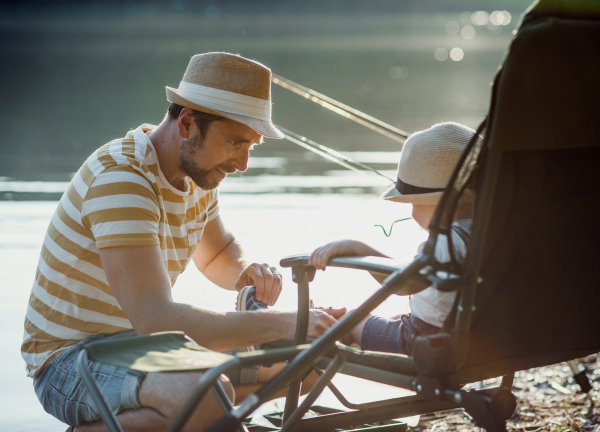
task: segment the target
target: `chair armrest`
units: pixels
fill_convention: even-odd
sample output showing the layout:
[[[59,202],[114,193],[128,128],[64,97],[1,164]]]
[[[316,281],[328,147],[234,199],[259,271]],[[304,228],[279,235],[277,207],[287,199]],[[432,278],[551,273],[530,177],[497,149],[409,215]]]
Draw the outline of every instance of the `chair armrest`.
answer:
[[[308,263],[310,256],[309,254],[303,254],[285,257],[280,262],[281,267],[292,267],[293,279],[298,285],[298,308],[296,332],[294,340],[294,345],[299,345],[305,342],[308,330],[309,318],[309,292],[308,283],[313,280],[316,269]],[[339,267],[363,270],[366,270],[386,277],[400,269],[406,268],[400,265],[400,263],[391,259],[370,256],[368,257],[337,257],[330,260],[328,264],[329,267]]]
[[[406,265],[399,261],[388,258],[369,256],[351,256],[347,257],[336,257],[331,259],[326,267],[348,268],[352,269],[365,270],[380,275],[387,276],[398,270],[406,268]],[[441,291],[458,291],[463,288],[465,281],[462,277],[443,271],[435,271],[430,267],[426,267],[417,274],[412,279],[424,285],[431,286]],[[280,262],[281,267],[291,267],[302,266],[311,267],[308,263],[311,254],[299,254],[283,258]]]
[[[309,254],[300,254],[286,257],[280,260],[280,266],[286,268],[292,268],[294,282],[298,283],[298,310],[296,332],[293,345],[299,345],[305,342],[308,330],[309,312],[309,292],[308,283],[313,280],[316,271],[314,267],[308,264],[310,256]],[[330,260],[327,266],[363,270],[386,277],[396,272],[405,270],[407,266],[394,259],[369,256],[352,256],[350,257],[337,257]],[[434,274],[430,275],[432,269],[424,267],[418,272],[412,275],[411,279],[421,285],[416,290],[412,287],[406,292],[397,291],[396,294],[401,295],[413,294],[433,284],[437,288],[443,288],[447,290],[458,289],[459,285],[453,279],[450,284],[446,284]]]
[[[387,258],[368,256],[363,257],[355,256],[349,257],[336,257],[331,259],[327,265],[329,267],[337,267],[364,270],[383,275],[388,275],[407,266],[396,260]],[[311,254],[301,254],[285,257],[280,262],[281,267],[309,266],[308,261]]]

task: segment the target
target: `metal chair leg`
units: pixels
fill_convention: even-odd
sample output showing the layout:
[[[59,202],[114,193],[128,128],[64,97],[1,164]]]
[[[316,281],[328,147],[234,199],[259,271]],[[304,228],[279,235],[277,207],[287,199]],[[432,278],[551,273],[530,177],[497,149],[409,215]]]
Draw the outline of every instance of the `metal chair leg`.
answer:
[[[309,284],[313,279],[316,271],[314,267],[298,266],[292,269],[294,282],[298,285],[298,318],[294,342],[295,346],[305,343],[308,329],[309,295]],[[287,420],[298,407],[298,403],[301,392],[302,380],[299,376],[289,382],[283,416],[283,421],[286,422]]]
[[[510,391],[512,388],[514,384],[515,373],[514,372],[503,376],[502,379],[501,386]]]
[[[317,381],[306,398],[299,407],[290,414],[288,418],[284,418],[282,432],[293,432],[297,424],[297,423],[308,410],[312,404],[322,392],[334,375],[344,366],[346,359],[346,354],[341,350]]]
[[[234,407],[226,393],[219,379],[217,379],[215,383],[212,387],[218,402],[226,415],[230,414]],[[236,432],[247,432],[247,428],[242,424],[237,428]]]
[[[582,392],[586,394],[593,407],[595,403],[592,396],[592,386],[587,376],[585,366],[584,368],[581,364],[574,360],[572,360],[567,362],[568,365],[573,373],[573,378],[575,382],[579,385]]]
[[[212,388],[219,403],[225,414],[227,414],[234,408],[222,385],[219,379],[215,383]]]
[[[87,351],[84,347],[78,356],[77,363],[77,368],[84,382],[99,410],[102,418],[111,432],[123,432],[117,419],[110,409],[106,400],[100,391],[94,378],[88,366],[88,355]]]

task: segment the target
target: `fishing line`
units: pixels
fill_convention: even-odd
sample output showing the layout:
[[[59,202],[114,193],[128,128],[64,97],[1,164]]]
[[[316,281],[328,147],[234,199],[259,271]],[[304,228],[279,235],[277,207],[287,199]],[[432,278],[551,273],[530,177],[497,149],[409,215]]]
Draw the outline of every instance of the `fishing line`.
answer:
[[[373,117],[311,89],[278,75],[272,74],[272,82],[321,106],[387,137],[393,140],[403,144],[410,134]]]
[[[317,143],[307,138],[276,125],[276,126],[284,135],[287,140],[296,144],[319,155],[348,169],[365,174],[364,170],[370,172],[384,178],[390,182],[395,183],[395,180],[391,179],[380,172],[366,165],[356,161],[330,148]]]
[[[393,227],[395,223],[412,219],[411,217],[407,217],[409,218],[405,218],[398,220],[394,221],[391,226],[388,234],[383,226],[378,224],[374,225],[374,226],[378,227],[377,226],[381,227],[384,233],[388,238],[391,236]]]

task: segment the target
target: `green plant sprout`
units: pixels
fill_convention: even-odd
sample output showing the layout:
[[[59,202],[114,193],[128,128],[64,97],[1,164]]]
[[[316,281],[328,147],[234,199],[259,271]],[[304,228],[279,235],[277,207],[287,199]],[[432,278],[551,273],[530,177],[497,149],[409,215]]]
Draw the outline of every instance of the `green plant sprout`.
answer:
[[[395,223],[412,219],[412,217],[407,217],[409,218],[405,218],[398,220],[394,221],[391,226],[388,234],[383,226],[378,224],[377,224],[373,226],[377,226],[381,227],[386,237],[390,237],[392,233],[392,230]]]

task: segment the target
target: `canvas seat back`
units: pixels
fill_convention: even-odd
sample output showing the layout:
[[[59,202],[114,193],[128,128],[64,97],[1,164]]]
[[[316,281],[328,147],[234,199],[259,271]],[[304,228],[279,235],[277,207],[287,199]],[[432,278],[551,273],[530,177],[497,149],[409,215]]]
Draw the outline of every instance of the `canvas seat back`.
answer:
[[[487,370],[486,375],[539,366],[569,359],[587,351],[600,351],[600,159],[600,5],[591,3],[553,1],[539,3],[526,14],[494,83],[491,106],[480,149],[475,145],[470,151],[479,150],[476,177],[477,201],[466,269],[474,294],[475,310],[469,318],[469,340],[466,357],[462,357],[462,370]],[[457,322],[464,318],[461,305],[457,304]]]

